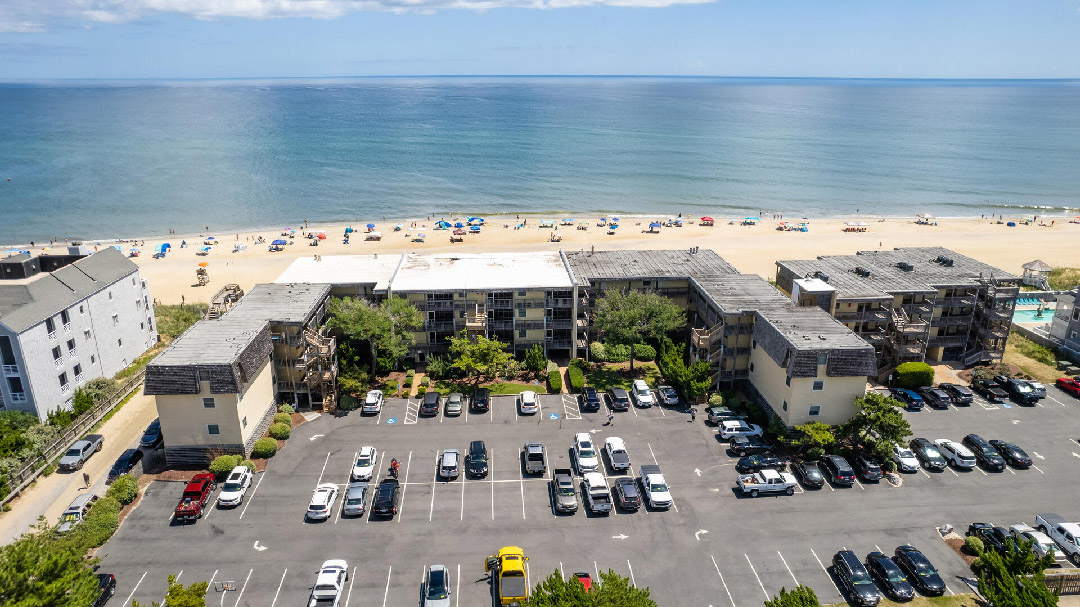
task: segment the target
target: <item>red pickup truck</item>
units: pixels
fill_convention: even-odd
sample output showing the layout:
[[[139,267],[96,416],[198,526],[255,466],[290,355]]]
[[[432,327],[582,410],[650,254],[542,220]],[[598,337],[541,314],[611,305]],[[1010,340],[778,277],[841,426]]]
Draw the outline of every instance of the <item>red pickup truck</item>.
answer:
[[[203,510],[207,503],[216,485],[215,476],[208,473],[196,474],[186,486],[182,496],[174,512],[174,520],[185,522],[201,518]]]

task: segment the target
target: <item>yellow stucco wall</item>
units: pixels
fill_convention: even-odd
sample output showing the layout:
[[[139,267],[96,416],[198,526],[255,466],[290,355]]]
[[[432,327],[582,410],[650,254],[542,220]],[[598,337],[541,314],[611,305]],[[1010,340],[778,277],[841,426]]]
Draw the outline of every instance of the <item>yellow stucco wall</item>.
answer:
[[[866,377],[829,377],[825,375],[824,366],[819,367],[819,378],[792,378],[790,387],[786,382],[786,370],[778,365],[759,347],[752,351],[750,359],[755,368],[750,372],[750,379],[758,391],[789,427],[813,421],[818,421],[829,424],[838,424],[846,422],[856,413],[854,398],[865,393]],[[814,380],[824,381],[823,390],[813,391]],[[810,416],[811,405],[821,406],[817,416]],[[787,402],[787,411],[783,407],[783,402]]]

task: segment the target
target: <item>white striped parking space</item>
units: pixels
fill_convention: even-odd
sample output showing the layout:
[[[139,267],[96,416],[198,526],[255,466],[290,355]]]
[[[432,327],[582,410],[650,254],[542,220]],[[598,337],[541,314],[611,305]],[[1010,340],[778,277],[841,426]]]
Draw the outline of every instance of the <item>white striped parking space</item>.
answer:
[[[579,420],[582,418],[577,398],[576,396],[568,394],[562,394],[561,396],[565,419]]]

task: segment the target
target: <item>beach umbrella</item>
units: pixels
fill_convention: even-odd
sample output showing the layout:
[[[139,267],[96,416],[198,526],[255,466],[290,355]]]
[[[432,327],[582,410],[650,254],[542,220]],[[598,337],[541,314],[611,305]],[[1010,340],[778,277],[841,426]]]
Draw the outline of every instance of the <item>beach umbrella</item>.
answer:
[[[465,227],[465,224],[459,221],[460,222],[455,222],[453,225],[453,227],[457,228],[461,228]]]
[[[207,267],[209,266],[209,262],[207,262],[203,261],[205,262],[201,262],[197,265],[200,267]]]
[[[714,219],[710,216],[704,216],[699,219],[702,221],[714,221]]]
[[[607,220],[607,218],[606,217],[602,217],[601,219],[600,217],[600,221],[602,221],[606,222]]]
[[[760,221],[760,218],[758,217],[746,217],[745,220]]]
[[[272,245],[287,245],[287,241],[286,241],[282,239],[277,239],[271,242]]]
[[[649,224],[649,228],[659,228],[661,227],[661,223],[657,222],[652,222]]]
[[[206,252],[211,250],[211,247],[209,246],[204,246],[200,248],[200,252]]]
[[[374,229],[376,227],[374,223],[369,223],[365,226],[370,229]]]
[[[564,218],[563,217],[562,222],[571,223],[575,220],[572,218]]]
[[[613,217],[612,220],[614,222],[618,222],[620,218],[618,217]]]
[[[354,231],[353,228],[349,227],[348,226],[345,230],[345,234],[348,234],[353,232]]]
[[[327,238],[327,236],[325,232],[320,232],[316,235],[318,240],[323,240]]]
[[[441,221],[436,222],[435,225],[437,229],[445,229],[451,227],[451,224],[448,222],[440,220]]]
[[[468,221],[469,224],[483,224],[485,221],[485,219],[480,217],[469,217],[467,221]]]
[[[206,240],[216,240],[216,238],[212,236],[210,236],[206,238],[208,239]]]
[[[476,226],[471,226],[470,229],[473,232],[480,232],[481,228],[479,225],[474,225]]]
[[[614,223],[608,225],[608,227],[611,229],[616,229],[620,226],[618,224]]]

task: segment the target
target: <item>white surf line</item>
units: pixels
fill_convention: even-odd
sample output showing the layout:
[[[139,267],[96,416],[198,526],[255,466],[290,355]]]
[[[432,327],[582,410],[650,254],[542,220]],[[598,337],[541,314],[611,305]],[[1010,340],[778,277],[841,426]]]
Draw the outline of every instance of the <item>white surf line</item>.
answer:
[[[242,519],[245,513],[260,485],[262,480],[266,477],[267,473],[264,471],[260,476],[259,480],[256,485],[252,492],[251,496],[244,500],[244,507],[239,518]]]
[[[275,593],[274,598],[272,602],[271,607],[275,606],[277,601],[285,578],[287,573],[287,567],[283,572],[279,585]],[[350,585],[350,592],[351,590],[351,583]],[[355,573],[355,567],[354,569],[354,575]],[[346,601],[346,605],[349,603]]]
[[[120,606],[123,607],[130,603],[133,597],[139,586],[148,573],[144,572],[127,598]]]
[[[735,607],[735,604],[729,590],[723,577],[720,571],[717,563],[714,556],[710,555],[712,561],[722,584],[726,594],[733,607]]]
[[[324,464],[321,471],[320,472],[319,478],[316,485],[321,484],[321,480],[323,475],[330,456],[332,451],[328,451],[327,455],[324,461]]]
[[[250,569],[248,574],[245,579],[245,581],[238,595],[236,603],[235,602],[234,607],[238,607],[239,604],[248,582],[253,571],[253,569]]]
[[[405,500],[405,492],[407,491],[409,471],[411,467],[411,463],[412,451],[410,451],[408,456],[405,483],[402,487],[401,499],[399,504],[397,516],[397,522],[400,523],[402,519],[401,517]]]
[[[783,556],[779,550],[777,550],[777,553],[784,565],[787,570],[791,576],[796,586],[800,585]]]
[[[636,582],[634,578],[634,575],[631,564],[629,558],[627,561],[631,582],[633,587],[637,588]]]
[[[386,585],[384,592],[383,607],[386,607],[387,600],[392,571],[392,565],[388,568],[388,573]]]
[[[429,522],[432,522],[433,512],[433,508],[435,496],[435,490],[439,475],[439,467],[438,463],[439,459],[439,454],[436,450],[433,479],[431,483],[431,497],[429,511]]]
[[[760,586],[767,601],[771,598],[767,592],[756,571],[752,563],[747,554],[743,553],[746,559]]]

